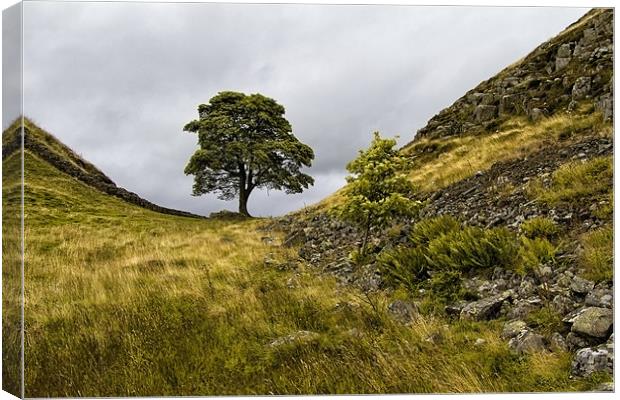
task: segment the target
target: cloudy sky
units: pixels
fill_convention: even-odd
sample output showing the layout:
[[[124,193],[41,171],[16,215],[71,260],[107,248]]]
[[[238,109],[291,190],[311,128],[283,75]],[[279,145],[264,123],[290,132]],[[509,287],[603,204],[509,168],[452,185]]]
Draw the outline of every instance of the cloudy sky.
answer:
[[[24,8],[24,113],[101,169],[118,184],[160,205],[205,214],[225,208],[236,210],[236,202],[222,202],[213,196],[191,197],[192,177],[182,174],[186,162],[197,146],[195,135],[181,131],[185,123],[197,117],[196,107],[224,89],[263,94],[283,104],[296,136],[316,150],[313,167],[307,171],[317,179],[314,187],[297,196],[274,192],[253,192],[248,208],[254,215],[278,215],[319,201],[343,185],[346,163],[371,141],[371,132],[378,130],[387,136],[400,135],[403,144],[434,115],[481,81],[487,79],[569,25],[588,10],[581,8],[519,8],[376,6],[262,5],[153,3],[82,3],[26,2]]]

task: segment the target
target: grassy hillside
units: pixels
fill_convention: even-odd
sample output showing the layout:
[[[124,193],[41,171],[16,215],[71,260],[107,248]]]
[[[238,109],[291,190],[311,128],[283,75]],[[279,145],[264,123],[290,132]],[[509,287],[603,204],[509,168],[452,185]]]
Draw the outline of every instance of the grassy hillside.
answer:
[[[27,397],[271,394],[536,392],[590,390],[611,379],[605,367],[579,378],[573,373],[576,350],[607,345],[613,326],[602,329],[584,320],[581,332],[563,318],[578,310],[595,308],[595,315],[609,315],[613,306],[613,130],[610,112],[610,51],[610,10],[592,12],[564,32],[438,114],[403,151],[413,164],[410,175],[424,204],[420,216],[372,233],[372,255],[357,263],[348,256],[356,246],[357,231],[324,212],[343,200],[341,191],[307,210],[278,219],[201,218],[156,206],[115,185],[105,174],[27,119],[26,125],[24,208],[25,224],[25,380]],[[14,126],[3,134],[3,385],[19,394],[20,237],[20,141]],[[370,291],[355,285],[368,273],[383,280]],[[493,312],[472,318],[489,298],[495,299]],[[536,341],[531,349],[519,350],[523,338]],[[513,336],[503,335],[506,326],[518,322]]]
[[[91,396],[261,394],[539,391],[588,389],[598,380],[569,380],[570,354],[561,352],[516,356],[499,337],[501,327],[498,323],[453,322],[430,316],[421,317],[407,325],[396,322],[387,312],[387,304],[400,296],[399,292],[365,295],[350,287],[339,287],[334,279],[317,273],[296,258],[296,249],[281,247],[279,233],[261,230],[262,220],[204,220],[160,214],[134,206],[89,187],[26,151],[25,155],[26,273],[26,396]],[[14,184],[4,185],[3,208],[10,209],[18,199]],[[3,159],[4,171],[18,171],[19,152]],[[477,339],[485,339],[483,347],[475,344]]]

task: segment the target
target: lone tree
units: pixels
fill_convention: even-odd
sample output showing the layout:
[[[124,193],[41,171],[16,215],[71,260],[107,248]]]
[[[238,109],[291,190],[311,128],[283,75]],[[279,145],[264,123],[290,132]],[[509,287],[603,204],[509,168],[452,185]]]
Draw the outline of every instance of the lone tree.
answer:
[[[419,209],[421,202],[412,199],[415,190],[411,181],[407,178],[408,160],[395,149],[396,139],[382,139],[379,132],[374,132],[374,138],[369,148],[365,151],[361,151],[358,157],[347,165],[347,171],[352,174],[346,178],[348,183],[344,190],[344,202],[336,208],[336,212],[341,218],[358,226],[363,231],[363,236],[359,251],[359,255],[363,258],[366,254],[366,248],[372,228],[384,228],[394,219],[400,217],[410,217],[415,215]]]
[[[193,195],[197,196],[215,191],[220,199],[227,200],[239,197],[239,213],[249,216],[247,203],[250,195],[255,188],[265,188],[277,190],[283,190],[287,193],[299,193],[314,183],[313,178],[299,171],[303,167],[309,167],[314,157],[313,149],[300,142],[292,133],[291,125],[284,117],[285,109],[274,100],[259,94],[246,95],[238,92],[226,91],[219,93],[209,100],[209,104],[202,104],[198,106],[199,119],[192,121],[185,125],[184,130],[198,134],[199,149],[193,154],[185,168],[185,174],[194,176]]]

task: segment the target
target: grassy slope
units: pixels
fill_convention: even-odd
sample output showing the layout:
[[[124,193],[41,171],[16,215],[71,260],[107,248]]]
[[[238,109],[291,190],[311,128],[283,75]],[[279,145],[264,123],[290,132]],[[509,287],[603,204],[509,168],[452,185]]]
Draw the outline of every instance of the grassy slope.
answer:
[[[499,339],[500,323],[447,323],[443,319],[426,317],[407,327],[395,323],[384,313],[389,300],[382,295],[365,297],[349,288],[338,288],[332,279],[317,275],[300,265],[297,279],[293,271],[264,264],[265,256],[277,261],[294,260],[294,252],[263,241],[258,220],[236,222],[192,219],[152,213],[103,194],[61,173],[33,155],[26,152],[26,395],[30,397],[59,396],[87,396],[325,393],[536,391],[588,389],[594,382],[568,380],[570,357],[565,353],[544,353],[526,358],[511,355],[504,340]],[[274,340],[301,330],[317,332],[319,336],[278,346],[268,345]],[[20,198],[10,194],[15,185],[4,185],[3,207],[8,208]],[[15,154],[4,160],[4,171],[17,171],[19,157]],[[430,335],[443,338],[438,345],[424,340]],[[477,337],[488,340],[482,349],[473,345]],[[291,277],[299,285],[289,285]]]

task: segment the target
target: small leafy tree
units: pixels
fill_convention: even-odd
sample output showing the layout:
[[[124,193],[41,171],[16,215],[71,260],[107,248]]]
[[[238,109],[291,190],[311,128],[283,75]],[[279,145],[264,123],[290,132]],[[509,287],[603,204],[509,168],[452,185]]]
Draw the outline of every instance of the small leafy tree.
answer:
[[[299,193],[314,183],[313,178],[299,170],[303,167],[309,167],[314,157],[313,149],[300,142],[292,133],[291,125],[284,117],[285,109],[274,100],[259,94],[246,95],[238,92],[224,91],[210,99],[209,104],[202,104],[198,107],[199,119],[192,121],[185,125],[184,130],[198,134],[199,149],[194,153],[185,169],[187,175],[194,175],[193,194],[197,196],[211,192],[217,193],[220,199],[229,200],[239,196],[239,213],[250,216],[246,205],[250,195],[255,188],[265,188],[277,190],[284,190],[288,193]]]
[[[379,132],[374,132],[374,138],[369,148],[364,151],[360,151],[359,157],[347,164],[347,170],[351,175],[347,177],[348,184],[344,190],[344,203],[337,208],[336,212],[341,218],[358,226],[362,231],[362,239],[359,251],[361,257],[365,256],[370,233],[373,228],[384,228],[397,217],[412,217],[418,212],[421,202],[412,199],[415,190],[411,181],[407,178],[408,160],[395,148],[397,140],[381,138]]]

